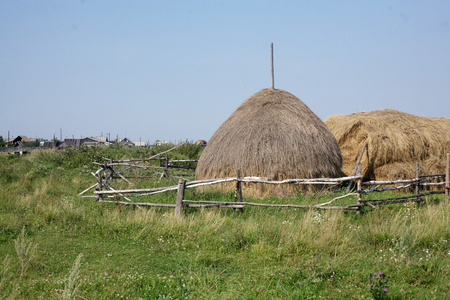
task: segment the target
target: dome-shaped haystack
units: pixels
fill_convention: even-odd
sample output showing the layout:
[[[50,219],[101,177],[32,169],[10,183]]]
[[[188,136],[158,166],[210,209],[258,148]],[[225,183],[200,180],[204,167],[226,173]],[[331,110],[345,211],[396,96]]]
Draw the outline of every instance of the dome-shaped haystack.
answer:
[[[366,151],[362,157],[361,163],[364,179],[389,180],[415,178],[415,163],[419,162],[421,174],[436,174],[445,172],[446,154],[450,149],[450,118],[434,118],[418,116],[391,109],[372,111],[373,112],[360,112],[347,115],[332,115],[324,121],[336,138],[341,148],[343,159],[343,172],[348,175],[352,174],[361,151],[363,145],[367,143]]]
[[[220,127],[210,139],[199,160],[196,171],[196,179],[205,179],[234,177],[238,168],[241,172],[241,176],[256,176],[279,180],[291,178],[301,178],[338,177],[342,174],[340,169],[342,162],[340,150],[337,141],[322,121],[298,98],[286,91],[271,89],[263,89],[250,97],[239,106],[236,110]],[[279,187],[272,185],[263,186],[260,184],[250,192],[248,188],[244,188],[244,194],[259,197],[270,195],[288,194],[301,186]]]

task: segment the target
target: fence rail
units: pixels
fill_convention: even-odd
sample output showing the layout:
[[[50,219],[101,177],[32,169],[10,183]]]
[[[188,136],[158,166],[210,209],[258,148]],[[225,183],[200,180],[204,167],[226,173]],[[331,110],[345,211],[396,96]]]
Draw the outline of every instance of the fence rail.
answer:
[[[179,179],[178,185],[145,189],[127,189],[117,190],[113,188],[108,180],[117,175],[121,178],[128,181],[121,173],[130,167],[145,168],[137,163],[152,160],[164,160],[166,166],[171,162],[192,162],[196,160],[177,160],[169,161],[167,157],[163,158],[157,158],[158,154],[150,158],[138,160],[127,160],[115,161],[104,158],[107,162],[100,164],[101,168],[95,173],[91,173],[97,178],[97,183],[78,194],[82,195],[88,191],[95,188],[93,195],[86,195],[81,197],[95,198],[99,202],[127,205],[159,207],[170,207],[175,208],[175,214],[181,218],[183,208],[227,207],[242,210],[246,206],[316,209],[332,210],[332,209],[355,210],[360,214],[362,207],[367,206],[374,208],[379,205],[409,202],[422,202],[425,196],[436,194],[445,194],[445,201],[449,201],[449,194],[450,186],[449,179],[450,159],[447,153],[447,165],[445,174],[419,175],[419,164],[416,164],[416,178],[404,180],[380,181],[362,181],[361,166],[358,165],[354,176],[335,178],[289,179],[276,181],[267,178],[252,176],[241,177],[238,169],[235,177],[188,181],[183,178]],[[242,192],[242,183],[258,183],[282,185],[288,184],[301,185],[337,185],[346,182],[355,182],[357,191],[349,192],[345,195],[339,196],[327,202],[314,205],[280,204],[272,204],[243,201]],[[234,202],[227,202],[184,199],[185,189],[232,182],[236,183],[235,197]],[[160,203],[134,202],[129,198],[167,192],[177,190],[177,198],[175,204]],[[364,199],[368,194],[376,192],[404,190],[416,190],[413,195],[380,199]],[[347,197],[355,197],[357,203],[343,206],[331,206],[334,202]],[[127,168],[121,171],[115,171],[113,166],[122,166],[126,164]],[[435,189],[442,188],[442,190],[428,191],[422,189],[431,187]]]

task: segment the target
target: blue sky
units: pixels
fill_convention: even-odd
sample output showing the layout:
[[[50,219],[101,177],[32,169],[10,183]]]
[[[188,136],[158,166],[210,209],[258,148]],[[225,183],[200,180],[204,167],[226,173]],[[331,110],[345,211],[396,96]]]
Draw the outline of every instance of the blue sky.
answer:
[[[0,5],[0,136],[26,135],[30,137],[52,138],[54,133],[58,137],[73,137],[107,135],[148,141],[163,140],[171,141],[209,139],[226,118],[247,98],[261,89],[270,87],[270,43],[274,42],[275,70],[275,88],[287,90],[302,100],[323,120],[333,114],[346,114],[390,108],[425,116],[450,117],[450,1],[244,1],[168,1],[131,1],[93,0],[75,1],[1,0]]]

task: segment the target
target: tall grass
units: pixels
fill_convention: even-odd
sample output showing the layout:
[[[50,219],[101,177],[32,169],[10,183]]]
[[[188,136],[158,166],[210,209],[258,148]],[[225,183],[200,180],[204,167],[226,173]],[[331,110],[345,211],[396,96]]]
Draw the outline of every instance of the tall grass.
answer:
[[[251,207],[245,209],[244,213],[227,209],[187,209],[182,219],[175,219],[173,209],[159,208],[137,208],[98,203],[92,200],[75,196],[93,182],[89,171],[96,169],[89,160],[100,156],[111,157],[144,155],[130,150],[116,148],[109,153],[104,149],[67,153],[53,151],[21,157],[0,156],[0,260],[2,264],[0,287],[1,298],[37,299],[59,299],[75,290],[79,298],[98,299],[137,299],[141,298],[198,299],[314,299],[373,298],[375,294],[394,299],[444,299],[448,297],[448,285],[450,249],[449,244],[449,205],[439,197],[429,197],[427,203],[383,206],[360,215],[350,212]],[[21,277],[21,260],[14,248],[14,241],[20,239],[24,226],[26,230],[25,242],[37,243],[36,255],[27,265],[26,271]],[[193,199],[232,199],[233,195],[189,190],[187,195]],[[389,281],[386,285],[377,285],[378,291],[371,287],[374,272],[382,272]],[[159,201],[173,201],[175,194],[157,196]],[[295,200],[302,203],[311,203],[315,198],[299,197]],[[77,260],[79,253],[83,253],[83,267]],[[160,184],[166,184],[171,178],[162,180]],[[274,198],[265,201],[280,201]]]
[[[21,265],[20,275],[21,277],[25,275],[26,270],[28,267],[33,258],[35,257],[36,253],[37,244],[32,241],[29,241],[26,236],[25,227],[23,227],[21,232],[17,238],[14,242],[15,249],[19,260]]]
[[[79,254],[76,259],[70,273],[69,277],[66,282],[64,292],[63,290],[62,299],[64,300],[68,300],[77,299],[79,291],[80,286],[79,279],[79,274],[81,266],[81,262],[83,255]]]

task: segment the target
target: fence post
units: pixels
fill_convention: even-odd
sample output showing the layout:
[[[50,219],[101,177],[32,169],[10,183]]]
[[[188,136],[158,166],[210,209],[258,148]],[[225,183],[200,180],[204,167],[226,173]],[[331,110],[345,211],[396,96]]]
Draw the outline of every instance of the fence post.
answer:
[[[359,205],[361,205],[362,195],[361,189],[362,187],[362,169],[361,165],[358,165],[357,168],[357,177],[358,175],[357,184],[357,204]],[[360,206],[359,206],[357,210],[357,214],[361,214],[361,206]]]
[[[235,198],[235,202],[242,202],[242,184],[240,180],[241,174],[240,175],[240,170],[237,170],[236,176],[237,180],[236,185]],[[243,208],[239,208],[240,213],[243,213]]]
[[[367,146],[367,144],[366,142],[363,146],[357,161],[354,171],[352,175],[355,176],[358,170],[358,165],[359,167],[365,150]],[[353,179],[351,179],[347,187],[347,191],[349,191],[353,182]]]
[[[446,171],[446,176],[445,193],[445,201],[449,201],[450,183],[450,153],[447,153]]]
[[[419,164],[417,161],[415,167],[416,174],[416,178],[417,182],[416,187],[416,198],[418,204],[420,201],[420,177],[419,168]]]
[[[176,200],[175,215],[176,218],[181,218],[182,216],[182,212],[184,195],[185,191],[186,181],[185,179],[179,179],[177,196]]]
[[[109,160],[109,164],[110,164],[108,167],[110,171],[110,175],[109,175],[111,182],[112,183],[114,179],[114,172],[115,174],[112,164],[112,160]],[[106,162],[105,165],[107,164]]]
[[[161,177],[161,178],[164,177],[169,177],[168,168],[169,170],[169,159],[167,154],[165,157],[164,163],[164,167],[163,174]]]
[[[103,169],[101,169],[97,171],[95,175],[96,175],[97,179],[97,184],[96,191],[102,191],[103,187],[102,180],[102,174]],[[103,194],[99,194],[96,200],[97,201],[103,200]]]

